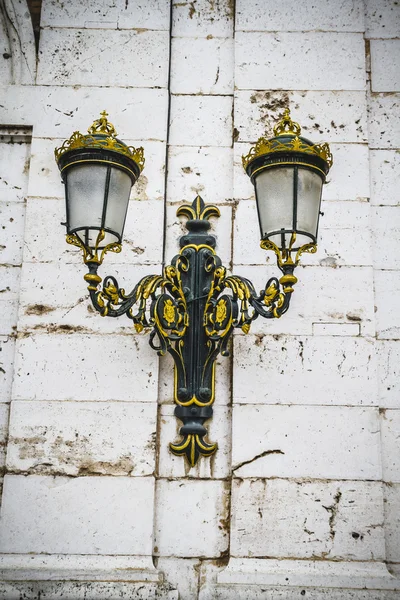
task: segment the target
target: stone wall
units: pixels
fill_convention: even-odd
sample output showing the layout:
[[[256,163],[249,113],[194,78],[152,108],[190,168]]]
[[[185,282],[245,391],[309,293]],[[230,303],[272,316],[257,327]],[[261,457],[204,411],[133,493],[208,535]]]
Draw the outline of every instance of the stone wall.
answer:
[[[1,577],[0,598],[140,599],[261,600],[323,599],[394,600],[400,593],[400,363],[399,270],[396,260],[400,237],[399,178],[400,4],[392,0],[280,0],[193,0],[42,1],[38,54],[26,0],[3,0],[0,4],[0,28],[3,54],[0,58],[0,256],[2,280],[0,287],[0,401],[3,486],[0,527]],[[145,148],[146,168],[132,191],[122,254],[108,254],[100,274],[114,274],[128,290],[145,274],[160,272],[178,250],[177,239],[185,229],[175,210],[198,194],[221,209],[221,218],[211,220],[221,259],[233,272],[250,278],[259,290],[276,271],[274,256],[260,249],[253,187],[242,169],[241,157],[262,133],[269,135],[287,105],[312,141],[329,141],[335,161],[324,189],[318,254],[303,256],[289,314],[273,321],[256,320],[249,334],[235,333],[230,357],[218,360],[215,410],[208,437],[220,444],[217,454],[192,468],[169,452],[168,443],[177,439],[180,424],[173,415],[173,366],[170,357],[157,358],[145,335],[135,333],[129,319],[101,319],[89,304],[80,253],[64,243],[64,191],[52,151],[75,130],[84,131],[104,108],[124,142]]]

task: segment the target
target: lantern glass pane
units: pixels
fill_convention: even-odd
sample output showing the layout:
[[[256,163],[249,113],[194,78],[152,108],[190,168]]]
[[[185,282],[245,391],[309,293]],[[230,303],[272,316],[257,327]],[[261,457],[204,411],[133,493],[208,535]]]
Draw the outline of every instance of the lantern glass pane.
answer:
[[[101,229],[107,169],[107,165],[98,165],[93,164],[82,164],[71,167],[68,171],[66,183],[67,187],[68,208],[69,220],[68,225],[69,231],[77,229],[82,229],[94,227]]]
[[[262,238],[267,237],[281,248],[282,246],[282,233],[271,235],[272,232],[277,232],[283,229],[292,231],[293,227],[293,209],[294,179],[294,171],[293,167],[281,167],[277,168],[268,168],[260,172],[255,179],[255,184],[261,233]],[[283,236],[285,239],[283,244],[287,245],[290,243],[291,234],[289,232]]]
[[[130,176],[122,170],[112,167],[110,177],[109,190],[104,228],[117,232],[122,238],[122,236],[132,183]]]
[[[298,185],[297,208],[297,229],[309,233],[316,238],[317,232],[323,181],[321,177],[315,172],[306,169],[298,168]],[[308,239],[301,243],[296,239],[296,246],[311,242],[312,241]]]

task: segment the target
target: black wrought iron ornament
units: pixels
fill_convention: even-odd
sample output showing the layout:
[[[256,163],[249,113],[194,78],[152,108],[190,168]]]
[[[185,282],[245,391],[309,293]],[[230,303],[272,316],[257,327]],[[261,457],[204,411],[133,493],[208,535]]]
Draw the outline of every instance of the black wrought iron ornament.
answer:
[[[150,275],[143,278],[128,295],[113,276],[105,277],[100,290],[101,278],[97,272],[107,249],[87,251],[78,237],[68,236],[68,242],[81,247],[84,252],[84,261],[90,270],[84,277],[89,284],[88,288],[93,306],[102,316],[117,317],[126,314],[133,322],[138,333],[147,327],[150,331],[150,346],[162,356],[168,351],[174,359],[175,369],[174,386],[175,416],[183,422],[180,432],[182,439],[169,445],[172,453],[185,456],[191,467],[196,464],[200,456],[211,456],[217,449],[217,442],[206,441],[207,431],[204,423],[212,417],[215,394],[215,365],[218,355],[228,356],[228,343],[234,328],[240,328],[247,334],[251,324],[259,315],[268,318],[278,318],[288,310],[293,287],[297,280],[293,273],[302,252],[315,252],[316,247],[310,245],[297,251],[293,261],[291,247],[282,252],[271,243],[269,247],[276,253],[278,266],[282,273],[281,278],[271,277],[259,295],[248,279],[235,275],[229,275],[215,252],[216,238],[210,232],[210,217],[217,217],[221,214],[215,205],[205,205],[201,197],[197,196],[192,204],[179,207],[176,215],[189,217],[186,223],[187,233],[180,238],[181,251],[164,270],[163,275]]]

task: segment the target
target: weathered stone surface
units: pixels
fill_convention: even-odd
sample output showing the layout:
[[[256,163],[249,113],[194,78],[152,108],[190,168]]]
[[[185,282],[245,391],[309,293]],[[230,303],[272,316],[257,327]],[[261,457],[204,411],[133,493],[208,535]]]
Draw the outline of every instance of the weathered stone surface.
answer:
[[[232,96],[194,96],[176,95],[171,97],[170,144],[178,146],[226,146],[230,147],[232,142]]]
[[[238,134],[237,139],[242,142],[254,142],[262,135],[273,136],[273,127],[281,117],[285,108],[290,107],[292,118],[301,125],[303,135],[315,143],[328,140],[332,143],[361,143],[367,141],[366,100],[365,92],[359,91],[252,91],[245,90],[236,92],[234,108],[234,124]]]
[[[366,32],[365,34],[367,38],[385,38],[398,37],[398,33],[400,28],[400,13],[397,2],[394,0],[365,0],[365,18]]]
[[[385,556],[384,534],[382,524],[382,510],[383,502],[382,487],[380,483],[356,482],[351,481],[313,482],[290,481],[279,479],[240,479],[234,480],[232,494],[232,505],[233,511],[231,535],[231,551],[233,556],[256,557],[316,558],[350,560],[382,560]]]
[[[394,270],[398,270],[398,262],[395,258],[399,255],[400,249],[400,206],[377,206],[371,212],[372,235],[374,244],[373,249],[373,261],[375,269]]]
[[[30,156],[30,143],[13,141],[15,139],[7,137],[4,143],[0,137],[0,159],[2,167],[2,172],[0,175],[0,200],[6,202],[23,202],[25,198],[28,181],[28,176]]]
[[[398,408],[398,400],[400,392],[400,340],[396,340],[378,341],[376,345],[378,383],[379,397],[379,404],[381,407]]]
[[[14,472],[26,472],[34,474],[82,476],[91,475],[135,476],[151,475],[154,471],[156,426],[156,406],[148,403],[109,402],[36,402],[14,401],[12,405],[9,435],[7,470]]]
[[[382,475],[380,451],[380,435],[378,409],[368,408],[329,406],[283,406],[247,404],[233,407],[232,454],[232,467],[236,477],[286,477],[324,479],[353,479],[380,480]],[[270,396],[275,396],[273,388],[269,388]],[[291,398],[281,398],[282,401],[290,402]]]
[[[235,82],[238,89],[320,90],[364,90],[365,84],[364,40],[362,34],[315,32],[310,33],[284,32],[267,33],[255,32],[237,32],[235,38],[235,64],[236,72]]]
[[[43,30],[41,36],[41,51],[39,61],[37,83],[41,85],[74,85],[97,86],[101,85],[117,87],[132,86],[137,88],[144,87],[166,87],[168,75],[168,49],[169,39],[167,31],[119,30],[86,29],[57,28]],[[113,63],[113,69],[104,69],[104,63]],[[114,61],[117,53],[118,60]]]
[[[400,57],[400,39],[393,39],[391,40],[371,40],[370,44],[371,56],[371,90],[374,92],[397,92],[400,88],[400,78],[399,71],[396,66]]]
[[[189,147],[169,146],[169,172],[167,190],[167,198],[169,202],[176,202],[182,200],[191,203],[197,194],[203,197],[204,201],[208,203],[223,203],[231,200],[233,195],[232,186],[233,169],[232,158],[232,149],[225,147],[218,148],[214,147]]]
[[[62,333],[54,335],[30,335],[17,341],[15,368],[14,398],[25,400],[67,400],[102,401],[106,400],[140,402],[152,402],[156,401],[157,381],[157,354],[148,346],[148,340],[141,336],[135,335],[126,336],[118,335],[110,335],[103,339],[96,335],[83,335],[72,330],[73,335]]]
[[[369,137],[369,144],[372,149],[394,149],[400,147],[400,94],[372,94],[370,100]]]
[[[1,335],[0,338],[0,398],[1,402],[9,402],[11,394],[11,390],[13,378],[13,364],[15,345],[15,341],[14,337]]]
[[[139,139],[165,140],[167,125],[167,98],[165,90],[140,88],[89,87],[70,86],[11,86],[0,88],[0,96],[2,100],[0,107],[0,118],[2,122],[33,126],[35,137],[69,138],[75,129],[84,133],[106,106],[110,115],[110,120],[124,139]]]
[[[311,0],[304,0],[298,10],[294,10],[291,0],[283,0],[277,4],[274,0],[265,0],[261,3],[257,0],[236,0],[236,29],[240,31],[310,31],[314,30],[321,31],[343,31],[364,32],[363,2],[350,0],[341,0],[333,6],[329,0],[320,0],[317,5]]]
[[[400,204],[398,193],[400,186],[400,152],[389,150],[370,150],[370,157],[371,179],[371,203],[375,205],[394,205],[396,206]]]
[[[374,275],[375,283],[376,319],[377,336],[381,339],[400,339],[400,317],[397,300],[400,290],[400,271],[396,271],[376,270]]]
[[[400,514],[399,510],[400,496],[400,484],[396,483],[396,484],[385,485],[384,491],[385,501],[385,535],[387,560],[391,562],[400,563],[400,545],[399,541],[400,537]]]
[[[230,37],[233,33],[234,10],[231,0],[219,0],[216,2],[210,2],[207,0],[197,0],[193,2],[189,0],[184,0],[174,4],[172,32],[173,36],[186,37]]]
[[[158,511],[156,517],[154,554],[158,556],[191,557],[218,557],[227,550],[229,527],[229,489],[226,482],[218,480],[201,481],[183,479],[171,480],[159,479],[157,483]],[[186,526],[194,520],[201,522],[201,535],[190,535]]]
[[[381,421],[382,455],[383,479],[388,482],[395,482],[400,483],[400,467],[398,457],[400,454],[400,410],[389,410],[381,409]]]
[[[232,94],[234,86],[233,76],[234,58],[234,44],[232,38],[210,38],[173,38],[171,51],[173,56],[171,75],[171,90],[173,94]],[[208,55],[208,61],[203,60],[204,55]]]
[[[154,483],[152,478],[130,477],[58,477],[6,475],[4,480],[0,550],[7,553],[112,554],[152,555],[152,542]]]
[[[170,9],[168,0],[137,1],[120,4],[103,0],[81,4],[73,2],[66,4],[60,3],[56,0],[50,0],[43,4],[41,16],[41,23],[43,27],[69,27],[92,28],[113,28],[124,29],[141,28],[148,29],[165,30],[169,28],[169,21]]]
[[[296,400],[296,404],[329,405],[333,404],[354,405],[377,405],[376,371],[373,341],[361,338],[343,337],[331,337],[329,346],[323,336],[314,337],[266,336],[234,336],[234,360],[233,383],[234,402],[240,404],[288,404]]]

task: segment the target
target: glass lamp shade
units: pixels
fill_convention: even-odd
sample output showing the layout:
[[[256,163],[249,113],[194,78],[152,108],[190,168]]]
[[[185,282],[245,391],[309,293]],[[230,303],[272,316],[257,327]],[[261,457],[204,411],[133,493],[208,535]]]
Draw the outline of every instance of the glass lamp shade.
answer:
[[[275,137],[270,139],[260,138],[248,154],[242,158],[244,168],[254,184],[262,240],[269,240],[282,250],[290,248],[296,250],[307,244],[315,244],[317,239],[322,187],[332,163],[332,157],[328,144],[315,144],[300,135],[301,129],[299,125],[291,120],[289,110],[286,109],[281,120],[274,129]]]
[[[127,145],[116,137],[115,127],[107,120],[107,114],[104,110],[99,117],[88,130],[86,135],[76,132],[55,151],[56,160],[60,170],[65,187],[66,209],[66,225],[68,234],[75,234],[89,250],[102,249],[111,244],[121,244],[131,188],[138,178],[144,165],[143,147],[137,149]]]
[[[105,236],[99,247],[102,248],[112,243],[121,243],[131,188],[139,176],[139,170],[132,160],[133,165],[126,164],[128,159],[119,155],[113,156],[108,152],[94,148],[86,151],[72,150],[66,158],[67,164],[63,165],[63,156],[60,160],[62,176],[65,184],[66,210],[67,219],[66,224],[68,234],[75,233],[87,247],[94,248],[100,231],[104,230]]]
[[[268,239],[275,243],[279,248],[284,249],[288,247],[293,233],[297,233],[294,248],[298,248],[308,243],[316,243],[318,230],[318,226],[323,179],[319,173],[296,165],[292,166],[284,166],[266,169],[259,172],[254,181],[261,234],[261,239]]]

